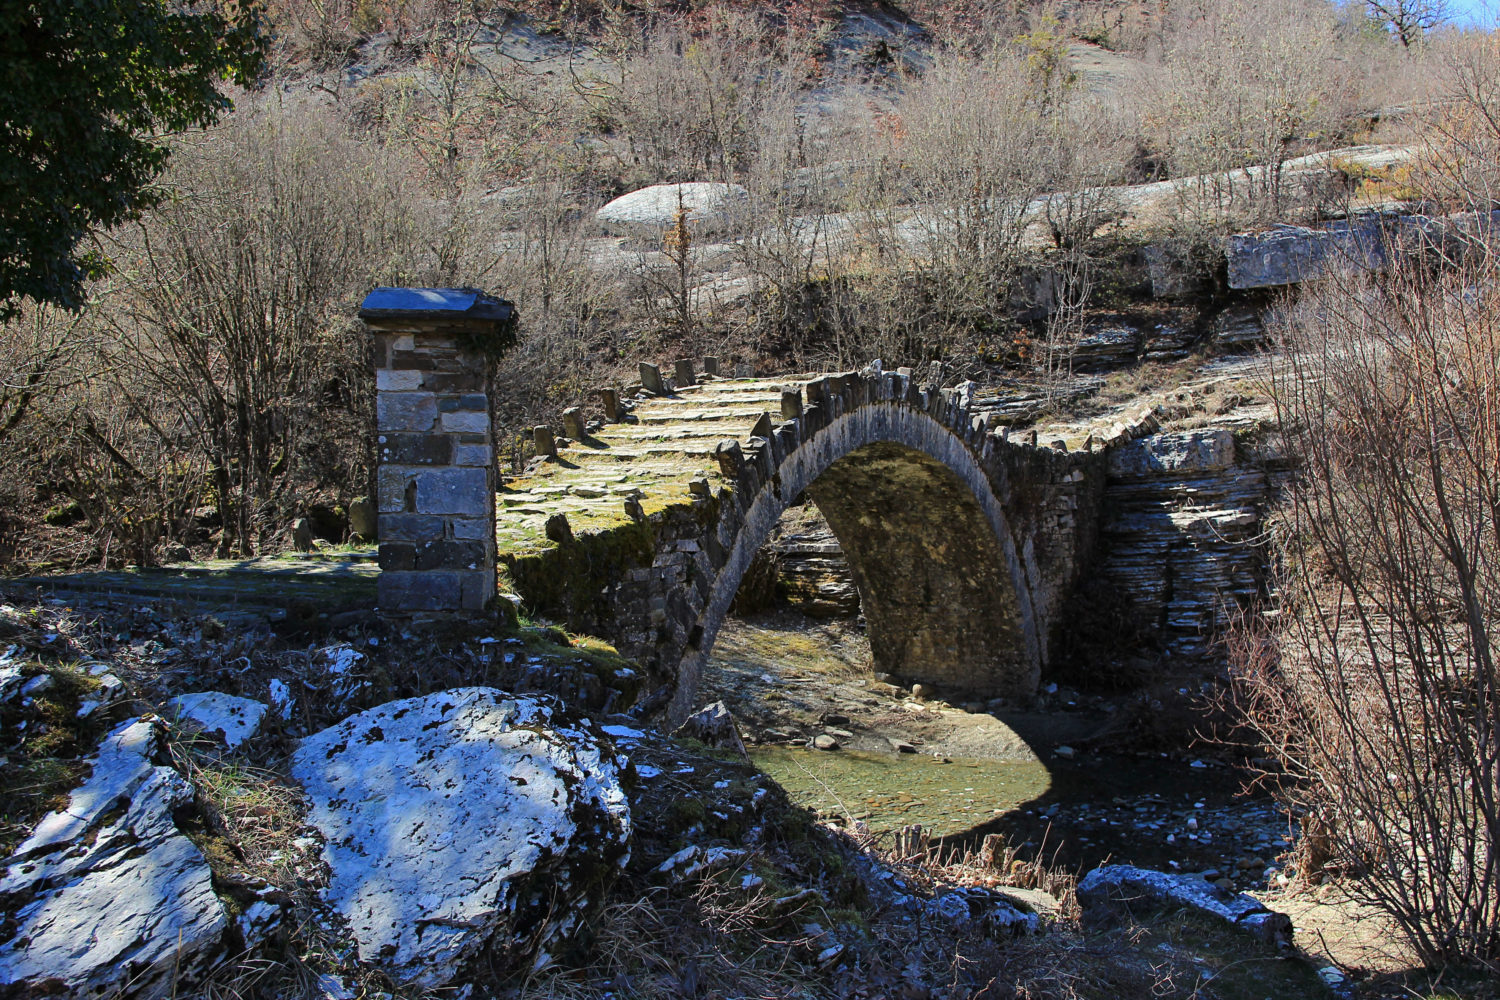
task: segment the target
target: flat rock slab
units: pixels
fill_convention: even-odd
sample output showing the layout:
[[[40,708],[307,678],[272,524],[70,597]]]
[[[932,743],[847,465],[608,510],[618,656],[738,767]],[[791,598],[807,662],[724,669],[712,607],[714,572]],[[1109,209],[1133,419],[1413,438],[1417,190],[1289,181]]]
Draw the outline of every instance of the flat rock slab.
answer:
[[[293,758],[292,773],[311,798],[310,821],[326,840],[323,855],[332,875],[323,897],[355,939],[361,961],[378,965],[400,982],[435,988],[451,980],[465,963],[483,950],[503,963],[542,962],[533,952],[573,926],[602,887],[602,875],[627,860],[631,814],[617,775],[624,762],[592,730],[555,723],[549,705],[477,686],[394,702],[358,714],[303,741]]]
[[[1192,910],[1224,921],[1271,945],[1291,945],[1292,923],[1285,914],[1274,912],[1253,897],[1224,890],[1195,875],[1171,874],[1128,866],[1105,866],[1088,873],[1078,884],[1076,892],[1079,903],[1086,909],[1119,910],[1176,908]]]
[[[218,738],[228,749],[235,749],[258,732],[268,707],[260,702],[219,692],[198,692],[175,697],[169,700],[168,709],[178,722],[201,733]]]
[[[686,221],[690,233],[694,235],[723,232],[732,228],[748,204],[748,192],[740,185],[703,182],[655,185],[626,194],[608,203],[597,211],[596,218],[604,230],[611,235],[659,239],[675,222],[678,209],[687,210]]]
[[[0,993],[100,996],[127,991],[134,997],[160,998],[189,983],[218,955],[228,924],[226,912],[213,890],[209,867],[199,849],[178,831],[171,814],[192,801],[192,788],[171,768],[152,766],[150,759],[159,749],[160,723],[151,719],[122,724],[103,741],[89,780],[72,794],[67,811],[50,814],[10,860],[0,881],[0,892],[14,908],[15,932],[0,944]]]
[[[1113,450],[1109,457],[1109,475],[1115,478],[1160,476],[1169,474],[1212,473],[1226,469],[1235,463],[1236,451],[1233,432],[1227,429],[1209,428],[1159,434],[1140,439]]]

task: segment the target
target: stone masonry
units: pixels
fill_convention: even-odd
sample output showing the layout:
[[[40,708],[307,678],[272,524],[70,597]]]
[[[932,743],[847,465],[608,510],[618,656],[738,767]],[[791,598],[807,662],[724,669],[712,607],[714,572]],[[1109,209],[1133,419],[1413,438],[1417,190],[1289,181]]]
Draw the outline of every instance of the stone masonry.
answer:
[[[377,384],[377,476],[379,560],[378,607],[387,614],[424,616],[480,611],[495,597],[495,478],[489,409],[490,365],[485,346],[503,347],[516,318],[511,304],[469,289],[377,289],[367,296],[359,314],[372,330]]]

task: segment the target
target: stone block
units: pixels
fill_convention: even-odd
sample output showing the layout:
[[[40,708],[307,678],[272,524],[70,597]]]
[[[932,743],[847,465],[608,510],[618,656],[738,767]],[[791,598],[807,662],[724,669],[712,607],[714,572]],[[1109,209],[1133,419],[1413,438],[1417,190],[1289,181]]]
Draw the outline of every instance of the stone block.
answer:
[[[379,534],[383,542],[417,542],[442,537],[447,520],[441,516],[398,513],[381,513],[379,520]]]
[[[392,432],[379,435],[377,450],[380,463],[384,465],[448,465],[453,463],[453,446],[450,438],[446,435],[404,432]]]
[[[783,420],[791,420],[801,417],[803,410],[803,402],[801,390],[797,388],[782,389],[780,408]]]
[[[441,425],[443,430],[447,432],[476,433],[488,433],[490,425],[488,412],[479,412],[464,411],[443,413],[441,417]]]
[[[379,392],[390,392],[395,391],[402,392],[419,390],[423,388],[423,372],[412,370],[378,369],[376,373],[376,387]]]
[[[642,361],[639,365],[640,380],[645,390],[655,395],[666,395],[666,389],[658,367]]]
[[[444,395],[438,399],[438,408],[440,413],[451,413],[465,411],[488,412],[488,398],[482,394]]]
[[[457,517],[449,520],[451,525],[453,538],[466,541],[489,541],[493,540],[494,525],[488,518],[480,517]]]
[[[348,524],[351,535],[366,540],[372,540],[377,536],[378,530],[377,513],[375,505],[366,498],[360,498],[350,503],[348,511]]]
[[[390,368],[400,370],[433,371],[437,366],[433,358],[424,351],[392,349],[390,361]]]
[[[471,574],[456,572],[434,572],[389,571],[381,573],[377,579],[377,603],[380,610],[386,612],[432,612],[451,611],[463,607],[465,577]]]
[[[467,611],[480,611],[487,607],[490,601],[495,598],[497,589],[495,570],[491,568],[460,573],[460,609]]]
[[[485,380],[481,373],[462,372],[432,372],[424,375],[423,386],[433,392],[451,394],[474,393],[482,393],[486,391]]]
[[[493,508],[493,498],[487,469],[475,468],[441,468],[421,471],[416,478],[415,513],[484,516]]]
[[[452,448],[451,465],[469,467],[476,466],[487,467],[493,462],[493,449],[488,445],[453,443]]]
[[[377,398],[377,429],[382,432],[428,432],[433,429],[438,415],[436,398],[429,392],[380,393]]]
[[[488,559],[488,549],[484,542],[441,539],[415,545],[413,549],[414,568],[419,571],[449,570],[462,571],[483,569]],[[382,569],[385,554],[382,546]]]
[[[380,545],[378,552],[378,564],[382,572],[390,572],[411,571],[416,569],[416,545],[410,542],[386,542]]]
[[[377,473],[377,501],[378,509],[381,515],[415,511],[415,470],[399,466],[382,466]]]

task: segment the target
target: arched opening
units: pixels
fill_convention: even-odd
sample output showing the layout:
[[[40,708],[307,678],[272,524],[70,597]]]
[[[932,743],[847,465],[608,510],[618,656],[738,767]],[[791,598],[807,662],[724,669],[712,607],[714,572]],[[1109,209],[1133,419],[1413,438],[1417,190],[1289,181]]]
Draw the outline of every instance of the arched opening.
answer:
[[[892,442],[877,442],[857,449],[833,464],[807,488],[842,546],[864,608],[876,670],[908,682],[925,682],[982,696],[1016,692],[1035,683],[1035,664],[1030,660],[1003,547],[972,489],[942,463],[914,448]]]
[[[916,823],[938,834],[962,834],[1048,793],[1051,772],[1027,739],[1000,717],[1033,691],[1038,664],[1023,612],[1024,587],[994,487],[968,448],[922,413],[891,414],[877,429],[884,437],[863,442],[845,433],[843,454],[815,451],[816,463],[801,464],[792,455],[753,505],[720,582],[734,611],[704,618],[702,701],[723,698],[746,734],[752,760],[798,801],[833,820],[865,823],[878,832]],[[768,611],[765,602],[733,601],[732,580],[763,595],[775,588],[776,560],[754,559],[757,551],[820,520],[825,522],[857,592],[860,614],[834,618],[805,616],[795,601]],[[740,572],[736,558],[750,556]]]
[[[693,708],[703,664],[754,557],[786,510],[805,493],[817,503],[839,541],[855,581],[868,626],[876,669],[907,682],[924,682],[983,696],[1022,697],[1035,689],[1042,658],[1023,569],[1001,505],[988,476],[964,442],[928,414],[890,403],[871,403],[835,421],[786,457],[748,507],[711,590],[682,660],[671,714],[680,720]]]

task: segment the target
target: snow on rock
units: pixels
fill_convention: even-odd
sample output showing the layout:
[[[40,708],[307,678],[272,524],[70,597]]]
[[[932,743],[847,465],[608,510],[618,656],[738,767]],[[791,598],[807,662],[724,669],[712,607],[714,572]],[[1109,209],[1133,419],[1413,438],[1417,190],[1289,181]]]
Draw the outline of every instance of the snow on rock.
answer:
[[[1151,477],[1171,473],[1186,475],[1192,473],[1210,474],[1229,468],[1237,460],[1233,431],[1220,428],[1208,428],[1178,432],[1164,433],[1137,440],[1112,451],[1109,457],[1109,475],[1116,478]]]
[[[603,872],[626,863],[630,830],[629,807],[617,775],[626,762],[592,731],[559,723],[546,703],[475,686],[390,703],[360,713],[303,741],[293,758],[292,772],[312,801],[309,820],[323,836],[331,880],[322,897],[352,933],[361,958],[403,982],[432,988],[450,981],[467,961],[483,949],[516,966],[551,939],[571,931],[600,892]]]
[[[722,232],[731,228],[746,209],[749,198],[746,188],[732,184],[698,182],[649,186],[612,200],[597,211],[596,219],[609,235],[659,239],[675,221],[679,205],[688,211],[686,220],[689,231],[693,236]]]
[[[49,814],[7,864],[0,882],[0,894],[13,909],[12,933],[0,944],[0,993],[96,996],[126,990],[136,997],[158,998],[191,981],[217,955],[228,925],[227,914],[212,888],[209,866],[198,848],[178,831],[171,814],[192,801],[192,789],[173,769],[151,765],[163,731],[158,720],[146,719],[121,724],[103,741],[86,784],[72,793],[67,810]]]
[[[257,733],[267,711],[267,706],[259,701],[211,691],[181,695],[168,700],[169,711],[177,721],[210,736],[217,736],[228,749],[235,749]]]
[[[1292,928],[1290,919],[1284,914],[1272,911],[1252,896],[1226,891],[1196,875],[1164,873],[1130,866],[1103,866],[1087,874],[1076,888],[1077,899],[1087,910],[1173,907],[1190,909],[1216,917],[1259,938],[1269,944],[1287,945],[1291,944]]]

